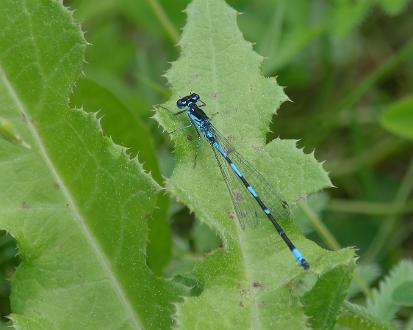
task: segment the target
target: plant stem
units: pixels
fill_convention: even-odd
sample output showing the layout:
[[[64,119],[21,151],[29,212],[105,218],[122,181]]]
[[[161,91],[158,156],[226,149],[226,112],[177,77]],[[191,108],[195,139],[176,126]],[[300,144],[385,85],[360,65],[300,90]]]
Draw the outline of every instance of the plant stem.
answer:
[[[299,201],[298,204],[305,214],[310,221],[313,226],[328,247],[333,250],[338,250],[342,248],[333,235],[308,205],[305,201]],[[370,289],[368,285],[362,277],[355,271],[353,275],[354,280],[357,284],[366,297],[371,297],[371,293]]]
[[[154,12],[159,21],[166,31],[172,42],[176,44],[178,42],[179,38],[179,34],[177,30],[168,17],[160,4],[158,0],[146,0]]]
[[[335,212],[350,213],[364,214],[373,215],[388,215],[393,214],[408,213],[413,212],[413,199],[405,204],[397,204],[393,203],[360,201],[353,200],[337,199],[331,199],[326,208],[326,210]]]
[[[299,201],[298,204],[306,215],[317,232],[323,240],[328,247],[333,250],[338,250],[342,247],[340,245],[332,234],[305,201]]]
[[[377,258],[384,248],[398,221],[397,215],[393,215],[385,219],[385,220],[380,228],[378,233],[369,248],[365,256],[366,260],[371,261]],[[408,197],[413,189],[413,157],[412,157],[406,173],[394,199],[394,204],[401,204],[405,205]]]

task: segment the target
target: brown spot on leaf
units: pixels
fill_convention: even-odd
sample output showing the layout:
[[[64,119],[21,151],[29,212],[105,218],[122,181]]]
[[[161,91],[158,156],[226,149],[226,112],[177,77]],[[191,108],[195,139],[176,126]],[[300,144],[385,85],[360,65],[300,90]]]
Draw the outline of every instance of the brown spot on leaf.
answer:
[[[193,140],[193,136],[189,134],[186,136],[187,140],[191,142]]]
[[[243,197],[241,193],[239,192],[234,192],[234,194],[233,194],[236,201],[240,203],[243,202]]]
[[[23,201],[21,205],[21,208],[25,209],[29,209],[30,208],[27,202],[25,201]]]
[[[262,286],[262,284],[258,282],[254,282],[253,285],[254,288],[261,288]]]
[[[250,146],[252,147],[252,149],[256,152],[260,151],[260,147],[254,144]]]

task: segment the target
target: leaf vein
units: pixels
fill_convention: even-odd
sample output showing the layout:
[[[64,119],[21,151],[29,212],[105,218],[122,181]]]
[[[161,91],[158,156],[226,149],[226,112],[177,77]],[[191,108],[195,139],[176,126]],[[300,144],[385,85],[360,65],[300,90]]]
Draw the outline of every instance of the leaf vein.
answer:
[[[34,140],[38,147],[39,152],[49,170],[58,184],[73,213],[75,221],[85,236],[102,267],[107,273],[112,286],[120,301],[125,307],[129,315],[131,320],[137,328],[143,328],[142,324],[132,305],[123,289],[121,284],[116,277],[114,271],[111,266],[108,259],[87,225],[86,222],[64,182],[48,155],[47,151],[39,134],[31,121],[23,103],[19,98],[11,83],[7,77],[3,68],[0,64],[0,78],[15,103],[18,110],[28,118],[27,125],[32,135]]]

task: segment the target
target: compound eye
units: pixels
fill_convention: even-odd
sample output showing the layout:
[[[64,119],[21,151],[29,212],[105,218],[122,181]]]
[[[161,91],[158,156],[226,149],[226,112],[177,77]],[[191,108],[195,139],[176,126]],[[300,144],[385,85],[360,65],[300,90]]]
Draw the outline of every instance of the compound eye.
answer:
[[[176,103],[178,108],[181,108],[185,106],[186,102],[187,101],[182,101],[181,99],[176,102],[178,103]]]
[[[195,102],[199,100],[200,98],[198,94],[193,94],[191,98],[193,102],[194,101]]]

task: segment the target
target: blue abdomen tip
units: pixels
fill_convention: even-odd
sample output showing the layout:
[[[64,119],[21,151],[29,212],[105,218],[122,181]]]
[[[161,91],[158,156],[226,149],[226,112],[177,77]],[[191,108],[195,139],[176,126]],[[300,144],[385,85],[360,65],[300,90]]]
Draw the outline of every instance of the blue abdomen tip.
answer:
[[[296,248],[295,247],[292,251],[292,253],[295,257],[298,262],[300,262],[301,259],[303,259],[303,257],[300,251]]]
[[[309,264],[298,249],[296,248],[295,247],[292,251],[292,253],[296,259],[299,264],[305,269],[307,269],[309,268]]]

